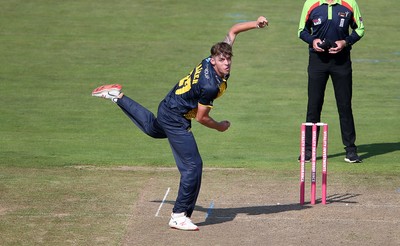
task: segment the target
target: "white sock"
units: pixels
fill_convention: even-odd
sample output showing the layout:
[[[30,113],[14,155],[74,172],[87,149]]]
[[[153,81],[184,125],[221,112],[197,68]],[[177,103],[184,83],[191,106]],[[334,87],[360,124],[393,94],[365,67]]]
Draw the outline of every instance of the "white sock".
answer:
[[[172,213],[171,216],[173,218],[177,218],[184,217],[185,216],[185,212],[181,212],[183,213]]]

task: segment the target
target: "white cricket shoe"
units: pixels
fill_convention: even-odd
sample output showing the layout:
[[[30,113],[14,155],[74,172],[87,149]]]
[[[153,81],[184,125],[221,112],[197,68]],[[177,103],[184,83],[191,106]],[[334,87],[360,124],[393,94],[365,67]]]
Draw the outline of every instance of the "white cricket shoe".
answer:
[[[101,98],[110,99],[115,103],[118,98],[117,98],[121,92],[122,86],[118,84],[108,84],[110,85],[105,85],[98,87],[92,91],[92,96]]]
[[[169,222],[169,226],[176,229],[190,231],[197,231],[200,229],[194,224],[193,224],[190,218],[186,217],[185,213],[177,213],[179,214],[172,213],[171,216],[171,218]]]

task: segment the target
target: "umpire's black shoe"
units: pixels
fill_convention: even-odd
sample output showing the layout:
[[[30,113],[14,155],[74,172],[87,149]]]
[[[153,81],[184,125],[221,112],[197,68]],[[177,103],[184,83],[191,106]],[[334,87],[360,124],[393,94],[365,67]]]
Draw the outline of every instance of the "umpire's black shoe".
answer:
[[[346,156],[344,160],[349,163],[361,163],[362,161],[362,159],[358,156],[356,151],[347,151]]]
[[[312,155],[311,151],[307,151],[306,149],[305,154],[305,163],[309,163],[311,161],[311,157]],[[298,162],[300,162],[301,156],[301,154],[298,158]]]

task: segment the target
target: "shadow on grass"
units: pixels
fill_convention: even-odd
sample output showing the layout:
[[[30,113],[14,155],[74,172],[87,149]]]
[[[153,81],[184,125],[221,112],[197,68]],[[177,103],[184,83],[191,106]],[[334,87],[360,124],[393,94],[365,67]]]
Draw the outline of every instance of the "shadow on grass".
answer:
[[[261,206],[253,206],[230,208],[207,208],[200,206],[196,205],[195,212],[198,211],[206,213],[205,221],[195,224],[200,226],[223,223],[233,221],[239,214],[243,214],[249,216],[254,216],[258,215],[279,213],[283,212],[292,211],[297,211],[312,208],[312,206],[302,205],[298,204],[267,205]],[[174,205],[175,201],[164,201],[166,203]],[[158,203],[162,201],[151,201]]]
[[[358,148],[358,152],[359,156],[363,159],[367,159],[371,157],[382,155],[390,153],[397,151],[400,151],[400,142],[397,142],[393,143],[378,143],[359,145]],[[328,155],[328,158],[341,156],[345,156],[346,152],[341,152],[343,153],[332,154],[334,155]]]
[[[198,211],[206,213],[205,221],[197,223],[195,225],[201,226],[224,223],[232,221],[239,215],[242,214],[249,216],[253,216],[279,213],[283,212],[294,211],[298,211],[312,208],[314,205],[311,206],[310,203],[306,203],[303,205],[297,204],[284,204],[256,206],[252,206],[231,208],[207,208],[200,206],[196,205],[195,211]],[[348,200],[361,195],[359,194],[353,194],[348,193],[344,194],[334,194],[327,197],[327,204],[335,203],[339,203],[354,204],[358,202]],[[163,201],[169,204],[174,205],[175,201]],[[317,204],[322,203],[320,199],[316,201]],[[152,201],[158,203],[162,201]]]
[[[293,204],[285,204],[283,205],[273,205],[257,206],[253,206],[233,208],[214,208],[211,210],[200,206],[196,206],[196,211],[202,211],[207,213],[207,216],[203,222],[197,223],[195,225],[202,226],[216,224],[224,223],[232,221],[240,214],[243,214],[247,216],[253,216],[267,214],[272,214],[290,211],[296,211],[308,209],[313,208],[307,205]]]
[[[362,194],[355,194],[347,193],[345,194],[335,194],[327,196],[327,203],[339,203],[354,204],[359,202],[354,201],[350,201],[348,200],[359,196]]]

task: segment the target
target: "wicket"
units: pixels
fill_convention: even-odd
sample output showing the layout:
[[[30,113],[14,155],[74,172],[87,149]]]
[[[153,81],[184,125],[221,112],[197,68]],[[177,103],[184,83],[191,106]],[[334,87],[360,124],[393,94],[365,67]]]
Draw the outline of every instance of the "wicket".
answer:
[[[305,151],[306,127],[311,125],[312,129],[311,166],[311,199],[310,203],[315,206],[316,200],[316,167],[317,145],[317,127],[322,126],[323,128],[322,158],[322,204],[326,204],[327,188],[327,161],[328,139],[328,123],[311,123],[301,123],[300,157],[300,204],[303,205],[304,204],[305,188]]]

